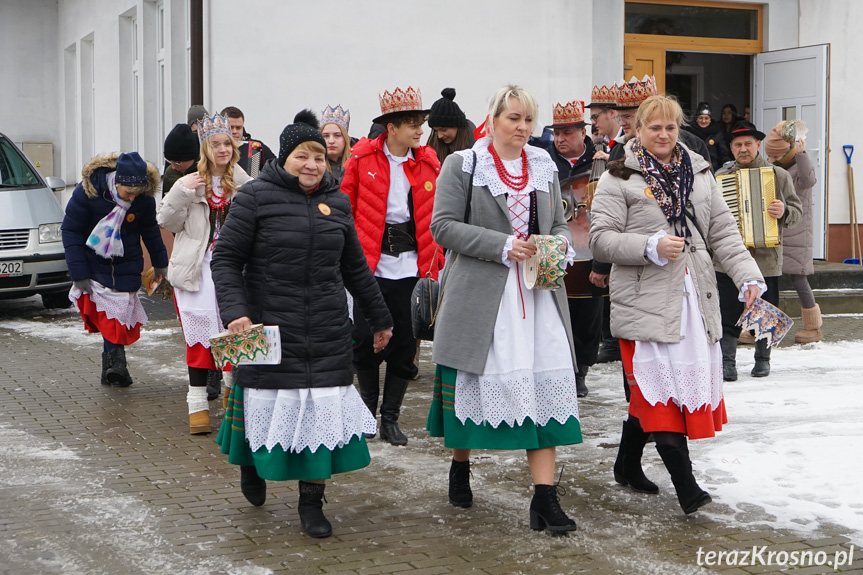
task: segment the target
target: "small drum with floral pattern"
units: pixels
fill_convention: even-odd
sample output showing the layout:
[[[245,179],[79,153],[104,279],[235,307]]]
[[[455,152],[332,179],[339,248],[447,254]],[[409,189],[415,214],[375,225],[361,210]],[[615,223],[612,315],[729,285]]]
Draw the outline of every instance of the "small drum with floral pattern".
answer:
[[[262,324],[255,324],[250,328],[233,334],[224,332],[210,338],[210,346],[215,363],[219,368],[223,368],[228,364],[235,366],[243,359],[251,361],[260,356],[266,356],[269,352],[269,343]]]
[[[528,238],[528,242],[536,246],[537,250],[534,256],[525,261],[524,269],[526,286],[530,289],[557,289],[564,286],[564,278],[566,274],[566,241],[561,237],[549,235],[533,235]]]

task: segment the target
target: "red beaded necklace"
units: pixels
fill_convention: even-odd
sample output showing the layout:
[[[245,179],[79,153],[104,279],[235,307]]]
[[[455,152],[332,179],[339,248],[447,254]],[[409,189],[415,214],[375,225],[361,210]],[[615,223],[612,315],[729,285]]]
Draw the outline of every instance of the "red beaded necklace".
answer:
[[[526,153],[523,148],[521,152],[522,166],[522,175],[513,175],[508,172],[503,162],[491,143],[488,148],[493,158],[497,172],[502,182],[509,187],[516,191],[523,190],[528,185],[528,162]]]

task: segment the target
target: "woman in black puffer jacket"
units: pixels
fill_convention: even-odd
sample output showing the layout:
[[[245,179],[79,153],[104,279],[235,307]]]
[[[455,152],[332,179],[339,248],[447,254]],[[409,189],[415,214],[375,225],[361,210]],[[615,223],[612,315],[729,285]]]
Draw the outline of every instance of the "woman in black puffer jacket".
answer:
[[[375,421],[352,385],[351,329],[345,292],[347,286],[375,333],[375,351],[383,350],[391,335],[392,320],[363,253],[352,220],[350,202],[326,167],[326,145],[312,112],[301,112],[281,134],[279,158],[266,164],[258,179],[240,187],[210,263],[221,316],[230,333],[246,329],[254,323],[280,326],[282,357],[280,365],[240,365],[236,370],[218,441],[230,462],[241,466],[241,490],[252,505],[262,505],[266,497],[266,480],[299,479],[299,513],[304,530],[312,537],[328,537],[333,530],[321,511],[324,483],[331,475],[365,467],[371,461],[363,433],[375,432]]]

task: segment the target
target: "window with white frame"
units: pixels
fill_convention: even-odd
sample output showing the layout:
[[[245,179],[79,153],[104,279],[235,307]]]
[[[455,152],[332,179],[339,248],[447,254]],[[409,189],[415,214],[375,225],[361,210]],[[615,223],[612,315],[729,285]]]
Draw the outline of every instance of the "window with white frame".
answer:
[[[163,142],[166,134],[166,99],[167,101],[166,93],[169,88],[168,82],[166,82],[166,21],[164,0],[159,0],[156,4],[156,32],[157,36],[156,47],[156,72],[157,88],[156,92],[157,104],[157,128],[156,137],[158,142]]]

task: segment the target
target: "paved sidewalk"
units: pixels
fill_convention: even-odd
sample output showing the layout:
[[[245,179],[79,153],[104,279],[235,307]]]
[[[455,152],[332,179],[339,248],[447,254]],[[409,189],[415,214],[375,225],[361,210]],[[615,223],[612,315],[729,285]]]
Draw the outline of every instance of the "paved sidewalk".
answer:
[[[774,551],[808,550],[830,554],[855,550],[854,562],[840,572],[863,574],[863,541],[848,541],[849,526],[835,526],[814,534],[772,528],[754,503],[746,522],[717,500],[707,513],[681,514],[669,479],[653,449],[646,449],[647,472],[661,488],[659,496],[638,495],[613,483],[611,471],[625,410],[618,363],[596,366],[589,379],[591,395],[580,403],[585,443],[558,449],[566,491],[561,504],[578,522],[578,532],[563,538],[530,531],[527,520],[531,481],[523,452],[476,452],[473,461],[474,507],[464,510],[449,506],[445,493],[449,456],[441,441],[429,438],[424,428],[431,390],[430,348],[424,347],[420,379],[409,387],[400,424],[411,440],[405,449],[371,440],[372,465],[328,482],[325,512],[333,523],[335,536],[320,541],[304,536],[298,522],[296,482],[270,482],[267,504],[256,509],[240,494],[238,468],[228,465],[211,436],[189,436],[185,397],[187,378],[180,330],[166,303],[147,303],[152,320],[128,354],[134,385],[124,390],[99,385],[100,338],[84,334],[80,321],[71,310],[47,312],[33,299],[0,303],[0,574],[134,574],[399,573],[428,574],[581,573],[610,574],[785,573],[778,566],[698,567],[697,551],[745,551],[764,544]],[[830,340],[863,338],[861,317],[826,318],[824,330]],[[830,566],[791,570],[801,575],[838,572]],[[211,402],[215,425],[222,419],[221,401]],[[692,443],[693,461],[698,461],[698,442]]]

